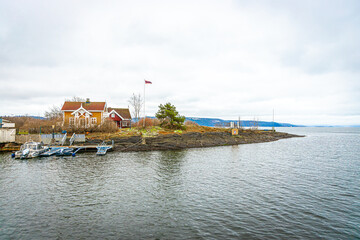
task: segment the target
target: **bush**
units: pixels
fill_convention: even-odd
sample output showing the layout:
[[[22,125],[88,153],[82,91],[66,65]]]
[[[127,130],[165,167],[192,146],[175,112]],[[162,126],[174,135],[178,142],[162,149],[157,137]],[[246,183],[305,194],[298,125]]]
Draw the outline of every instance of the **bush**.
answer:
[[[104,124],[101,124],[98,128],[99,131],[101,132],[112,133],[117,132],[119,128],[118,127],[117,125],[113,120],[109,119],[105,119],[103,123]]]
[[[7,117],[6,119],[14,123],[18,133],[19,130],[26,131],[31,134],[39,134],[41,129],[41,133],[48,134],[53,132],[53,131],[58,133],[61,132],[66,131],[70,134],[74,133],[97,132],[113,133],[118,131],[118,128],[115,122],[110,119],[105,119],[103,124],[89,127],[85,128],[86,127],[62,126],[62,118],[56,119],[37,119],[30,117]],[[52,126],[56,126],[53,130]]]
[[[94,132],[113,133],[118,131],[118,128],[115,122],[110,119],[105,119],[103,123],[100,125],[96,125],[88,127],[67,126],[62,127],[61,130],[64,131],[64,130],[68,132],[67,133],[71,134],[74,133],[79,133]]]
[[[15,127],[17,131],[22,130],[27,131],[32,134],[35,134],[40,133],[40,126],[41,128],[41,132],[44,133],[52,133],[53,129],[52,128],[53,124],[55,127],[55,131],[59,131],[61,128],[62,119],[61,118],[48,120],[49,119],[38,119],[30,117],[24,116],[22,117],[9,117],[3,118],[15,123]]]
[[[158,119],[152,118],[146,118],[145,122],[145,126],[148,127],[158,126],[160,125],[160,121]],[[133,128],[134,127],[142,128],[144,125],[144,120],[143,118],[141,119],[137,122],[132,124]]]
[[[188,120],[185,122],[185,126],[199,126],[199,124],[193,121]]]

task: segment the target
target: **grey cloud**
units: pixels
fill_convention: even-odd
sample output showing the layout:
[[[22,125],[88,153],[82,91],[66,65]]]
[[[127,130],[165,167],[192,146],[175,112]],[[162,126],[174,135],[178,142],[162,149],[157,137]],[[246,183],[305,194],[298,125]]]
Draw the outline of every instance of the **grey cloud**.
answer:
[[[24,113],[34,114],[45,110],[46,106],[61,104],[64,98],[76,95],[100,101],[107,100],[111,105],[128,106],[127,99],[134,93],[143,93],[143,79],[153,80],[153,85],[146,87],[147,114],[155,113],[159,104],[169,101],[176,105],[181,113],[190,116],[206,117],[268,116],[274,107],[285,122],[310,121],[308,115],[317,115],[313,121],[320,121],[321,115],[348,116],[352,113],[353,119],[346,118],[347,122],[360,120],[357,115],[359,107],[359,48],[360,41],[359,18],[360,3],[356,1],[221,1],[130,1],[109,1],[101,3],[94,1],[0,1],[0,90],[0,110],[7,114],[22,112],[24,101],[31,106]]]

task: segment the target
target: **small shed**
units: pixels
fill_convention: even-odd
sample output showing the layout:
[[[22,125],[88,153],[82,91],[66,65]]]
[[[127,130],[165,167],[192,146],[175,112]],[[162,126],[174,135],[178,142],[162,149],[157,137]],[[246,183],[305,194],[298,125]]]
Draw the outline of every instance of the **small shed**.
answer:
[[[109,118],[116,122],[117,126],[120,128],[126,128],[131,127],[131,116],[130,112],[128,108],[110,108],[109,106],[108,110],[109,114]]]
[[[15,142],[16,129],[15,128],[15,123],[13,123],[7,120],[0,118],[0,143],[4,143]]]
[[[7,120],[0,118],[0,128],[15,128],[15,123],[13,123]]]

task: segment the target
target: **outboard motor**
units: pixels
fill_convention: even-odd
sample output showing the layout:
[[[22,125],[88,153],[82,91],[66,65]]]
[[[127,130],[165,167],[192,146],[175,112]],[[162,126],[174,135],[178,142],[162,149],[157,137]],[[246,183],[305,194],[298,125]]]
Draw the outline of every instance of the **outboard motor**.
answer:
[[[20,159],[26,158],[30,151],[30,149],[27,149],[23,150],[23,151],[21,155]]]

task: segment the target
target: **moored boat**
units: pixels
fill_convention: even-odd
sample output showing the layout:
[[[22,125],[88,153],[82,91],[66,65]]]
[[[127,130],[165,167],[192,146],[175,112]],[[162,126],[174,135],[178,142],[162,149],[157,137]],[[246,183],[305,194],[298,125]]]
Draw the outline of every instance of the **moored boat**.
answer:
[[[43,153],[49,150],[50,148],[46,146],[41,142],[37,142],[29,141],[31,142],[27,142],[21,146],[19,151],[15,152],[14,157],[20,159],[34,158],[39,156]]]
[[[112,150],[113,149],[113,145],[106,145],[105,141],[104,141],[95,148],[97,148],[97,152],[96,155],[104,155],[106,154],[108,150]]]

